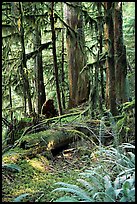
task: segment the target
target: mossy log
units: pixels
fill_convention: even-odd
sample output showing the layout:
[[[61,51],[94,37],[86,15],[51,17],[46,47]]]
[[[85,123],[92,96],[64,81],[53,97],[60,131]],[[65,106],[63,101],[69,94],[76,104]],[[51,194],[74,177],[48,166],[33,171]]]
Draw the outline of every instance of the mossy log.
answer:
[[[25,155],[23,156],[33,157],[38,154],[49,152],[51,152],[60,148],[62,148],[71,143],[79,139],[81,133],[77,131],[73,130],[67,130],[62,128],[60,129],[56,129],[48,130],[36,133],[26,135],[21,138],[19,143],[18,143],[17,147],[21,148],[25,150]]]
[[[58,127],[39,132],[24,135],[22,134],[21,138],[17,140],[12,148],[8,152],[12,151],[12,154],[15,154],[18,158],[18,159],[22,159],[27,157],[31,158],[35,157],[39,154],[46,156],[48,158],[53,158],[54,152],[58,152],[65,148],[71,143],[76,141],[82,138],[86,139],[90,141],[95,145],[94,138],[96,137],[94,132],[89,128],[90,125],[90,127],[94,126],[94,127],[98,126],[99,122],[100,121],[90,121],[90,123],[81,124],[77,123],[70,126],[71,125],[63,125],[63,127]]]

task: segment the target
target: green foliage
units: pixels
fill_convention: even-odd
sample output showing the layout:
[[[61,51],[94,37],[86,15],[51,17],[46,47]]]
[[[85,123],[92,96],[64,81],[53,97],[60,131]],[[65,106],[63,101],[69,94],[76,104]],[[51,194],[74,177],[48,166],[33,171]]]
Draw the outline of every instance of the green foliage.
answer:
[[[8,170],[14,172],[20,172],[21,170],[21,169],[18,165],[14,164],[2,164],[2,168],[6,170]]]
[[[63,169],[48,173],[45,169],[50,166],[46,163],[40,168],[36,168],[36,163],[41,165],[42,161],[39,161],[39,158],[30,161],[28,158],[20,159],[24,153],[24,150],[15,148],[4,154],[3,162],[7,163],[2,165],[2,169],[5,173],[10,172],[18,172],[15,176],[14,182],[9,182],[4,189],[6,193],[5,199],[9,201],[18,202],[22,201],[27,198],[30,194],[35,194],[42,189],[42,196],[45,191],[44,199],[38,198],[34,200],[45,201],[57,200],[57,202],[102,201],[111,202],[115,201],[126,202],[133,202],[135,194],[134,173],[135,169],[135,154],[131,151],[135,149],[133,145],[127,143],[117,146],[121,142],[120,138],[123,136],[125,142],[126,135],[131,137],[131,133],[134,123],[132,119],[134,114],[133,110],[135,103],[135,99],[134,101],[123,104],[122,113],[122,117],[118,122],[109,114],[108,118],[110,127],[112,131],[111,133],[115,140],[117,148],[111,147],[106,148],[102,147],[94,154],[98,164],[93,163],[96,167],[81,174],[82,178],[77,179],[80,186],[74,184],[77,177],[76,171],[65,172],[66,167]],[[11,117],[14,116],[19,120],[23,117],[25,102],[23,96],[23,79],[19,72],[21,63],[21,58],[22,54],[18,23],[20,19],[18,9],[18,2],[3,2],[2,5],[2,99],[2,112],[3,116],[11,121]],[[104,10],[102,2],[82,2],[82,8],[84,28],[87,59],[83,71],[89,71],[91,82],[91,86],[94,85],[95,73],[95,67],[102,65],[105,76],[105,68],[104,63],[106,55],[104,45],[104,37],[102,40],[102,53],[98,54],[100,50],[99,45],[99,31],[103,34],[104,16],[103,17]],[[42,46],[51,41],[50,17],[50,2],[22,2],[24,35],[24,44],[26,52],[26,57],[31,55],[34,50],[33,35],[34,34],[35,22],[37,22],[41,31],[41,42]],[[135,2],[123,2],[123,24],[124,44],[126,45],[128,65],[127,74],[129,93],[134,99],[134,86],[135,78],[134,78],[135,64]],[[44,84],[47,98],[51,97],[56,98],[54,74],[51,48],[51,44],[42,51],[42,59],[44,80]],[[61,2],[57,2],[54,11],[55,16],[57,59],[57,63],[59,70],[59,79],[61,83],[62,52],[62,30],[66,29],[63,18],[63,11],[61,6]],[[36,94],[35,75],[34,64],[35,62],[34,57],[27,61],[27,70],[24,69],[25,73],[27,71],[31,89],[31,96],[33,103],[33,108],[35,108]],[[64,70],[65,74],[64,83],[65,99],[68,100],[69,87],[68,86],[68,70],[66,50],[66,42],[64,39]],[[101,142],[107,128],[105,124],[106,117],[102,117],[100,126],[99,138]],[[61,123],[72,123],[76,121],[76,117],[72,116],[71,118],[62,118]],[[26,139],[34,141],[38,139],[36,134],[24,136],[22,142]],[[27,123],[32,123],[32,118],[24,118],[22,121],[27,129]],[[50,193],[53,189],[52,183],[58,183],[62,187],[54,190],[54,194]],[[62,189],[67,195],[56,199],[58,192],[62,193]],[[78,116],[80,122],[86,118],[82,116]],[[41,132],[40,136],[42,142],[45,135]],[[99,85],[101,82],[101,77],[99,73],[98,78]],[[18,136],[23,133],[17,131]],[[101,93],[100,86],[97,92]],[[10,93],[9,90],[11,90],[11,98],[9,97]],[[104,75],[104,86],[106,80]],[[59,162],[57,167],[61,167]],[[69,185],[67,182],[73,182]],[[4,140],[6,134],[4,132]],[[48,134],[53,136],[53,133]],[[92,159],[92,156],[88,159]]]
[[[58,191],[69,192],[69,196],[63,196],[56,200],[55,201],[67,202],[65,201],[71,202],[74,198],[76,202],[135,202],[135,155],[129,151],[127,155],[124,155],[124,152],[121,152],[122,147],[126,148],[127,146],[130,147],[130,144],[124,144],[121,146],[119,146],[118,150],[112,147],[109,151],[105,149],[99,150],[100,156],[104,152],[109,159],[107,162],[114,162],[117,168],[117,174],[114,179],[107,175],[106,171],[104,176],[104,164],[100,165],[101,161],[99,162],[100,168],[96,168],[89,170],[85,170],[85,172],[81,173],[80,172],[80,176],[84,177],[84,179],[76,179],[83,185],[81,186],[75,185],[64,183],[66,182],[56,182],[55,185],[59,185],[62,187],[55,188],[52,192]],[[102,168],[102,173],[97,171]]]
[[[22,200],[23,199],[30,195],[31,194],[26,193],[24,194],[22,194],[13,200],[13,202],[21,202]]]
[[[80,201],[81,200],[82,200],[86,202],[90,202],[94,201],[89,197],[91,196],[87,196],[89,195],[82,189],[76,185],[68,184],[63,182],[59,182],[55,184],[59,185],[64,186],[60,188],[56,188],[54,191],[53,189],[53,193],[55,191],[62,191],[69,192],[76,195]]]
[[[2,75],[3,107],[3,111],[8,117],[11,110],[13,110],[13,114],[21,115],[24,110],[23,91],[22,92],[23,82],[22,77],[19,72],[21,60],[20,59],[22,53],[21,46],[18,21],[19,21],[18,3],[3,2],[2,5],[2,61]],[[86,62],[88,68],[93,62],[98,66],[103,65],[105,60],[104,42],[102,43],[103,49],[98,57],[99,47],[99,31],[103,34],[104,18],[104,8],[102,2],[82,2],[81,12],[83,15],[84,30],[85,38],[87,59]],[[22,2],[23,18],[24,34],[26,57],[34,51],[34,47],[33,36],[36,24],[39,23],[39,27],[41,31],[41,38],[42,46],[51,41],[50,18],[50,2]],[[125,44],[127,47],[127,57],[130,65],[133,72],[132,77],[130,80],[130,88],[133,96],[134,79],[132,80],[134,76],[135,56],[135,48],[134,50],[135,38],[134,34],[135,32],[135,2],[123,2],[123,29]],[[44,83],[47,93],[47,97],[53,97],[54,99],[56,93],[52,58],[51,45],[42,51],[42,61],[44,73]],[[56,2],[54,13],[57,39],[56,40],[58,66],[59,70],[59,80],[62,85],[61,80],[62,50],[62,28],[66,29],[65,22],[63,18],[63,10],[64,2],[61,7],[61,2]],[[36,96],[35,89],[36,91],[35,82],[34,55],[32,59],[27,60],[27,71],[31,89],[31,96],[33,101],[36,101]],[[64,40],[64,80],[65,82],[63,87],[65,95],[66,102],[68,102],[68,95],[69,91],[68,86],[68,70],[66,50],[66,45]],[[11,109],[10,105],[9,92],[8,90],[10,86],[12,90],[12,98],[13,104]],[[93,68],[93,74],[89,73],[92,81],[95,76],[95,68]],[[100,81],[100,73],[98,77]],[[128,74],[132,74],[129,71]],[[18,107],[18,114],[17,110]]]
[[[80,202],[78,200],[72,197],[66,196],[64,196],[60,198],[53,202]]]
[[[134,141],[134,137],[135,121],[135,99],[130,102],[123,103],[120,107],[119,111],[121,112],[121,119],[118,120],[116,124],[117,133],[119,136],[119,141],[120,139],[119,143],[123,142],[123,141],[127,142],[132,141]]]
[[[100,123],[99,136],[99,142],[101,146],[102,142],[104,145],[105,136],[105,132],[107,129],[107,127],[105,123],[107,122],[105,121],[109,121],[107,123],[109,123],[112,133],[111,134],[114,139],[114,141],[117,145],[119,144],[117,131],[115,118],[114,117],[111,113],[110,111],[107,111],[101,119]]]

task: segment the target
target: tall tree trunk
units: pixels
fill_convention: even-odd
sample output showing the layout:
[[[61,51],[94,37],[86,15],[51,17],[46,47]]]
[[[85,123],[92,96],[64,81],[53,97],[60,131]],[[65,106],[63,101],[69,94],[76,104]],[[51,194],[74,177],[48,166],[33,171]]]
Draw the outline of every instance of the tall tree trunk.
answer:
[[[98,34],[99,50],[99,54],[100,56],[103,52],[103,36],[102,34],[103,30],[102,15],[102,2],[98,2],[98,16],[99,16],[98,20],[97,24],[98,22]],[[104,82],[103,69],[103,65],[100,64],[99,66],[100,68],[100,77],[101,93],[101,97],[104,102],[105,97]]]
[[[10,116],[12,122],[13,120],[13,116],[12,103],[12,97],[11,86],[9,84],[9,94],[10,108]]]
[[[106,94],[107,108],[109,108],[112,115],[116,115],[117,113],[116,102],[116,98],[115,81],[115,69],[114,52],[114,31],[113,26],[112,9],[112,2],[104,2],[105,14],[105,23],[104,27],[105,39],[105,44],[107,52],[106,65]]]
[[[61,55],[62,59],[61,68],[61,74],[62,78],[61,76],[62,80],[61,90],[62,94],[62,104],[64,110],[66,106],[65,105],[65,88],[64,90],[65,84],[65,79],[64,64],[64,26],[62,23],[62,54]],[[63,2],[61,2],[62,17],[63,20]]]
[[[58,111],[60,116],[62,113],[61,99],[60,94],[59,82],[58,71],[57,63],[56,48],[56,38],[54,24],[54,2],[51,2],[51,11],[50,20],[51,24],[52,36],[52,43],[53,49],[52,47],[53,57],[54,69],[55,75],[56,91],[57,98],[58,104]]]
[[[115,59],[115,76],[117,81],[116,86],[116,94],[117,102],[120,104],[127,101],[128,99],[126,93],[126,84],[127,66],[126,53],[126,49],[123,42],[123,27],[122,10],[122,2],[114,2],[114,41]]]
[[[42,105],[44,104],[44,103],[46,99],[45,89],[44,85],[43,72],[42,55],[42,51],[40,52],[36,55],[36,57],[34,61],[35,76],[36,94],[36,111],[39,115],[41,112]],[[35,18],[35,24],[34,39],[33,37],[34,41],[34,50],[37,50],[41,45],[41,33],[40,29],[38,25],[38,22]]]
[[[22,54],[21,59],[21,63],[20,72],[22,76],[23,80],[23,89],[25,97],[27,97],[28,103],[29,113],[33,112],[32,111],[32,105],[31,98],[30,87],[28,78],[27,67],[26,61],[25,50],[24,35],[23,19],[22,3],[23,2],[19,2],[19,8],[20,18],[17,20],[20,22],[20,26],[18,23],[18,28],[20,33],[21,41]]]
[[[72,2],[68,4],[68,1],[65,12],[65,14],[66,22],[70,28],[70,30],[68,27],[66,39],[67,43],[68,58],[69,68],[69,74],[68,72],[69,78],[69,107],[74,107],[76,106],[83,101],[88,99],[89,93],[89,81],[88,77],[87,72],[83,72],[81,75],[80,72],[85,65],[86,63],[86,59],[84,49],[84,42],[85,44],[84,38],[83,25],[83,21],[80,8],[81,6],[81,2]]]

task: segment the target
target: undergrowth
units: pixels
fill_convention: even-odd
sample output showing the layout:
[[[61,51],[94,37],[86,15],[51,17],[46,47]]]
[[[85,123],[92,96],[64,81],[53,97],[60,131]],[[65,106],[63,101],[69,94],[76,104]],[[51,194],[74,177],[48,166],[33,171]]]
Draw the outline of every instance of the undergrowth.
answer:
[[[54,202],[135,202],[135,154],[129,151],[125,153],[124,149],[134,149],[135,147],[129,144],[121,144],[118,149],[111,147],[107,148],[103,148],[103,147],[96,152],[96,158],[98,154],[98,162],[96,167],[92,167],[84,172],[79,174],[80,178],[76,180],[76,184],[75,185],[63,182],[56,182],[55,185],[61,186],[56,188],[51,192],[65,192],[63,196],[53,201]]]
[[[103,141],[107,127],[105,124],[105,117],[102,117],[99,128],[99,145],[92,146],[94,143],[89,140],[87,141],[85,136],[81,142],[80,146],[75,145],[75,153],[66,158],[62,153],[52,161],[47,160],[47,158],[41,155],[36,155],[36,157],[31,159],[26,157],[22,160],[20,156],[23,150],[19,149],[18,153],[12,155],[12,151],[7,152],[3,158],[2,199],[3,202],[82,202],[135,202],[135,153],[134,155],[135,146],[129,143],[121,143],[119,139],[121,131],[120,127],[125,124],[125,120],[121,119],[119,123],[115,121],[112,115],[108,114],[111,132],[114,141],[112,145],[104,146]],[[90,142],[92,143],[88,146]]]

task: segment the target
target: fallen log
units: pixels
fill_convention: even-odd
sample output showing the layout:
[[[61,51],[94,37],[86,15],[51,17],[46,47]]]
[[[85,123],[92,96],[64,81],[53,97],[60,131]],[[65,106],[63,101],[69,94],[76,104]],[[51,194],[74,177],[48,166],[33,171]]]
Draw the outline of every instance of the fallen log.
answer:
[[[91,124],[96,125],[100,122],[98,121],[92,121],[92,124],[91,121],[89,125],[79,124],[76,123],[70,126],[69,125],[62,127],[55,127],[51,129],[48,129],[44,131],[23,135],[22,134],[21,138],[16,141],[11,151],[15,153],[19,160],[27,157],[30,158],[36,157],[39,153],[40,154],[47,157],[48,159],[52,159],[55,151],[57,153],[67,148],[69,144],[74,142],[80,139],[84,139],[89,140],[95,147],[96,145],[95,140],[96,136],[95,133],[87,126],[90,125],[91,127]]]
[[[23,157],[27,157],[31,158],[36,156],[38,154],[45,153],[46,156],[48,152],[48,157],[49,155],[52,157],[49,153],[50,151],[52,154],[52,151],[57,150],[64,147],[69,144],[79,139],[83,133],[73,130],[67,130],[62,128],[60,129],[53,129],[40,132],[26,135],[22,137],[17,146],[18,147],[22,149],[24,149]]]

